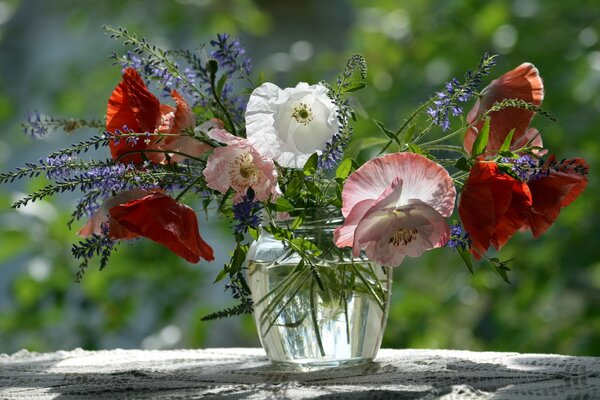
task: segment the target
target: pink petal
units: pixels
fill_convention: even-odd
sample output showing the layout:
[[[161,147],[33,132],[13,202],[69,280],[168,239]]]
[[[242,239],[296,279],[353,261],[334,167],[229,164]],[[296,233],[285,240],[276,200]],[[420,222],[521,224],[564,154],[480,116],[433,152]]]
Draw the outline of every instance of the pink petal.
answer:
[[[419,199],[433,207],[444,217],[450,216],[453,211],[456,193],[452,180],[446,170],[438,164],[420,155],[409,153],[396,153],[384,155],[369,161],[356,171],[350,175],[345,184],[342,196],[343,203],[342,212],[344,216],[348,216],[355,204],[366,199],[378,199],[396,178],[400,178],[403,182],[403,190],[397,205],[405,204],[410,199]]]
[[[227,133],[223,137],[230,135],[232,139],[229,145],[215,149],[212,155],[208,158],[206,167],[203,173],[206,179],[207,186],[222,193],[226,193],[230,187],[237,191],[233,202],[241,200],[250,186],[254,190],[256,200],[263,201],[275,198],[281,194],[277,182],[277,172],[273,161],[264,157],[254,149],[247,139],[238,138],[223,131],[216,134],[221,135]],[[251,165],[255,170],[252,180],[242,179],[239,162],[242,157],[251,160]]]
[[[358,224],[362,219],[366,213],[372,206],[375,202],[375,200],[367,199],[356,204],[346,218],[343,225],[337,228],[334,232],[334,241],[337,247],[343,248],[344,247],[352,246],[354,239],[354,233]]]
[[[368,257],[384,265],[394,266],[399,264],[405,256],[418,257],[425,251],[444,245],[449,237],[449,227],[445,219],[431,206],[417,199],[412,199],[404,206],[396,210],[378,209],[372,212],[359,223],[355,232],[354,250],[364,248]],[[408,243],[394,243],[395,236],[403,231],[407,232]]]

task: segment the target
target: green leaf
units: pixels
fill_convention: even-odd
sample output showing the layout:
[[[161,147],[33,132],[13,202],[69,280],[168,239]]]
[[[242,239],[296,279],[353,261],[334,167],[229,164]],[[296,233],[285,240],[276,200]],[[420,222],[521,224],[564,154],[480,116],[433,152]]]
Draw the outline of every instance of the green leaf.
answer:
[[[309,180],[305,181],[305,186],[309,192],[313,195],[317,196],[321,196],[322,194],[321,190],[319,188],[313,181],[307,181]]]
[[[381,122],[376,120],[372,120],[378,127],[382,133],[383,133],[390,139],[401,145],[401,143],[399,139],[395,133],[386,128],[384,124]]]
[[[350,158],[345,158],[340,164],[336,170],[336,178],[345,179],[350,173],[352,169],[352,159]]]
[[[292,230],[294,230],[303,225],[304,219],[302,216],[299,216],[295,218],[290,228]]]
[[[226,277],[227,275],[227,271],[226,267],[228,266],[225,266],[219,273],[215,279],[213,283],[216,283],[220,281]]]
[[[489,138],[490,122],[490,118],[487,118],[482,128],[473,145],[472,152],[472,159],[484,153],[488,143]]]
[[[464,262],[464,263],[469,270],[472,275],[474,271],[474,270],[471,257],[471,253],[467,250],[460,247],[457,247],[457,251],[461,257]]]
[[[471,167],[468,161],[465,157],[460,157],[456,162],[454,166],[455,167],[463,171],[468,172],[470,171],[470,167]]]
[[[287,212],[292,211],[295,209],[293,205],[286,199],[282,197],[278,199],[277,200],[275,204],[275,210],[281,212]]]
[[[306,176],[311,176],[315,174],[317,169],[318,163],[318,155],[317,153],[313,153],[306,162],[303,168],[303,171]]]
[[[255,241],[258,240],[259,237],[259,233],[258,229],[250,227],[249,226],[248,231],[249,233]]]
[[[301,250],[304,251],[310,251],[314,253],[319,253],[321,252],[318,246],[317,246],[312,242],[303,238],[295,238],[290,241],[291,242]]]
[[[344,88],[343,92],[347,93],[348,92],[354,92],[366,87],[366,83],[364,82],[353,82]]]
[[[227,80],[227,74],[223,74],[219,80],[216,88],[216,92],[218,97],[221,98],[223,88]]]
[[[508,134],[504,141],[499,150],[499,152],[506,152],[510,151],[510,146],[512,142],[513,134],[514,136],[515,129],[513,128]]]
[[[418,145],[411,143],[407,145],[410,152],[417,154],[423,154],[423,152],[421,148]]]
[[[416,128],[416,125],[412,124],[414,125],[410,125],[404,136],[403,141],[403,143],[410,143],[412,140],[413,139]]]
[[[285,192],[287,196],[291,198],[295,198],[300,192],[304,183],[304,177],[300,178],[294,177],[288,184],[285,189]]]

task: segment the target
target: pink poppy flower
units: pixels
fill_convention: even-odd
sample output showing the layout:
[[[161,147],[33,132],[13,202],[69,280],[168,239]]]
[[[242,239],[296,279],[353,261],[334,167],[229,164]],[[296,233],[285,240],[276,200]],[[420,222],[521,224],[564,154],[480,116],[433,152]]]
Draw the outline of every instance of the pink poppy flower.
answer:
[[[530,63],[523,64],[492,81],[482,92],[481,96],[467,115],[467,123],[471,124],[478,119],[497,102],[508,99],[519,99],[540,106],[544,97],[544,88],[542,80],[536,67]],[[536,112],[520,108],[508,107],[490,114],[490,130],[487,151],[492,152],[499,150],[510,131],[514,129],[510,150],[517,150],[532,141],[531,145],[540,147],[544,146],[537,130],[533,128],[528,128]],[[481,120],[467,130],[464,142],[464,148],[470,154],[474,143],[485,121]]]
[[[456,191],[448,172],[438,164],[420,155],[409,153],[398,153],[385,155],[369,161],[348,177],[342,193],[343,206],[342,213],[346,219],[343,225],[334,231],[334,242],[339,247],[352,246],[354,255],[358,256],[363,249],[368,257],[384,265],[397,266],[402,262],[405,256],[418,257],[425,251],[443,246],[449,238],[449,227],[445,219],[453,213]]]
[[[254,190],[256,201],[266,201],[279,195],[280,191],[277,182],[277,174],[274,162],[270,159],[261,155],[247,139],[237,137],[219,128],[208,131],[209,137],[227,145],[222,147],[215,148],[213,154],[208,158],[206,167],[203,172],[207,182],[207,186],[224,194],[231,188],[235,190],[234,202],[240,201],[250,187]]]

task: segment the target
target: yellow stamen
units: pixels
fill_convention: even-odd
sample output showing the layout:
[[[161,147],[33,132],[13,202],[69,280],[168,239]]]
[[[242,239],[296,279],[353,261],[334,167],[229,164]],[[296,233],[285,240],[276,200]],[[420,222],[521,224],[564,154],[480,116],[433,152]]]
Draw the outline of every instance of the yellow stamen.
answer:
[[[417,238],[418,230],[415,228],[406,229],[408,228],[402,228],[395,232],[390,239],[389,243],[396,247],[402,246],[406,246]]]
[[[294,112],[292,113],[292,117],[299,123],[304,125],[308,125],[313,119],[314,115],[311,108],[307,104],[303,103],[299,103],[299,105],[294,108]]]

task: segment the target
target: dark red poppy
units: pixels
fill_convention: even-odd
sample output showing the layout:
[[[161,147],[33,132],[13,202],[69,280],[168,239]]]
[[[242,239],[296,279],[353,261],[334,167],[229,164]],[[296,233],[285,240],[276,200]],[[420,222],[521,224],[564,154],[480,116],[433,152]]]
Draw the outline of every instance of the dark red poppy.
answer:
[[[482,92],[480,97],[467,116],[467,123],[471,124],[478,119],[497,102],[508,99],[519,99],[538,106],[541,105],[544,95],[543,83],[536,67],[530,63],[523,64],[492,81]],[[542,147],[542,142],[537,130],[528,127],[536,112],[520,108],[507,107],[497,111],[490,113],[490,128],[488,144],[486,150],[492,152],[497,151],[501,146],[511,130],[515,129],[512,139],[511,146],[512,151],[520,148],[533,139],[532,145]],[[464,141],[464,148],[470,154],[475,140],[484,123],[483,119],[467,130]]]
[[[532,232],[534,237],[538,237],[546,231],[553,223],[558,216],[561,209],[575,200],[587,185],[587,175],[589,168],[584,159],[580,158],[570,159],[557,162],[553,154],[544,164],[541,169],[542,171],[541,176],[531,180],[528,184],[532,197],[532,204],[527,223]]]
[[[130,231],[164,245],[176,254],[190,262],[196,263],[202,258],[210,261],[214,259],[212,248],[202,239],[199,233],[197,220],[195,212],[189,207],[176,201],[171,197],[160,192],[152,191],[143,197],[109,208],[110,217],[117,221],[120,225]]]
[[[152,134],[148,137],[140,136],[136,140],[124,138],[109,143],[113,159],[126,163],[139,163],[143,161],[140,150],[171,150],[176,147],[177,152],[181,150],[183,139],[188,146],[192,142],[197,142],[201,149],[190,149],[195,154],[206,151],[208,146],[187,136],[168,137],[161,139],[157,136],[153,136],[154,133],[164,133],[175,134],[195,125],[195,117],[189,105],[177,91],[173,90],[171,95],[176,104],[176,108],[162,103],[149,91],[144,82],[135,69],[129,67],[124,71],[122,80],[110,96],[107,109],[106,128],[108,132],[114,133],[118,130],[122,132],[126,128],[136,133],[145,133]],[[165,163],[167,159],[165,153],[152,151],[145,152],[145,157],[155,163]]]
[[[496,163],[483,161],[475,163],[463,188],[459,206],[459,214],[466,232],[470,234],[474,256],[479,259],[481,254],[486,252],[491,243],[498,250],[527,222],[532,202],[532,197],[527,184],[500,172]]]

